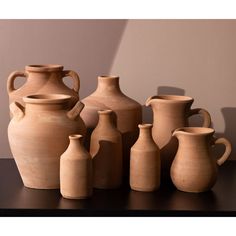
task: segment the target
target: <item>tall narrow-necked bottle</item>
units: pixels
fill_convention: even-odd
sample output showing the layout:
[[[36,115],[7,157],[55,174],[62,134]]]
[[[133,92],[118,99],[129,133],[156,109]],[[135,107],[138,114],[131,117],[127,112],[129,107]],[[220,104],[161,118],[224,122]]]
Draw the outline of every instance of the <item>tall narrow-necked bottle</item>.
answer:
[[[160,174],[161,168],[160,151],[158,147],[154,141],[151,134],[152,124],[140,124],[139,127],[140,131],[138,139],[131,149],[130,160],[130,183],[131,189],[139,191],[148,191],[146,192],[154,191],[158,189],[160,185]]]
[[[117,129],[115,125],[114,118],[114,113],[110,110],[105,110],[101,111],[98,111],[99,115],[99,119],[98,124],[91,135],[90,152],[92,156],[93,160],[93,183],[95,188],[106,189],[112,189],[120,187],[122,180],[122,138],[120,133]]]
[[[78,134],[74,134],[76,135],[69,135],[70,143],[66,151],[62,154],[60,162],[60,187],[61,193],[65,198],[72,199],[82,199],[90,197],[92,194],[93,185],[92,184],[92,160],[91,156],[84,147],[82,142],[83,136]]]

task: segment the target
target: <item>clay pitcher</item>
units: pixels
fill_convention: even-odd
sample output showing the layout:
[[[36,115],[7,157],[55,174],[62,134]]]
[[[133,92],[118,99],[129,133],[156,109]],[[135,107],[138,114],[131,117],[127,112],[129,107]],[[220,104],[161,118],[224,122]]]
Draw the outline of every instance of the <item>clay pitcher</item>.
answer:
[[[101,111],[98,111],[99,115],[99,121],[91,136],[90,153],[93,159],[93,183],[95,188],[106,189],[112,189],[119,188],[122,183],[122,140],[121,133],[118,131],[114,122],[113,115],[114,113],[110,110],[105,110]]]
[[[7,89],[9,97],[9,103],[15,102],[15,101],[23,105],[23,97],[28,95],[35,94],[62,94],[69,95],[72,97],[69,104],[70,107],[74,105],[79,99],[79,95],[78,94],[80,86],[80,82],[78,74],[76,72],[69,70],[63,70],[63,66],[61,65],[47,64],[49,65],[29,65],[25,67],[25,70],[21,71],[15,71],[10,74],[8,78],[7,85]],[[24,85],[17,89],[15,88],[14,84],[17,77],[23,77],[27,79]],[[71,77],[73,80],[73,87],[72,89],[66,86],[62,79],[65,77]]]
[[[24,184],[27,187],[41,189],[54,189],[59,188],[59,170],[60,156],[66,149],[69,143],[68,136],[75,133],[85,135],[86,129],[84,123],[80,117],[80,113],[84,106],[79,100],[72,109],[68,108],[68,103],[70,102],[71,96],[58,94],[53,94],[51,95],[30,95],[23,98],[24,103],[26,104],[25,107],[16,102],[11,103],[10,108],[13,116],[8,127],[8,137],[11,150]]]
[[[134,100],[125,95],[121,90],[119,84],[119,76],[99,76],[97,89],[90,95],[82,100],[85,105],[85,107],[81,113],[81,116],[85,123],[90,133],[91,133],[96,126],[98,122],[98,110],[104,110],[109,109],[114,111],[116,117],[117,129],[121,132],[122,136],[123,148],[123,154],[124,174],[128,182],[129,170],[129,166],[130,158],[129,160],[130,149],[138,138],[138,124],[142,123],[142,108],[140,104]]]
[[[218,166],[220,166],[226,161],[230,154],[232,149],[230,143],[227,139],[223,138],[218,138],[213,137],[214,130],[210,128],[190,127],[184,127],[175,130],[173,134],[179,141],[179,147],[171,167],[171,177],[172,181],[177,188],[182,191],[189,192],[202,192],[210,190],[214,185],[217,178],[217,174]],[[213,155],[212,146],[217,144],[223,144],[226,148],[224,154],[218,159]]]
[[[191,109],[191,106],[194,100],[193,98],[187,96],[165,95],[161,95],[159,96],[155,96],[148,98],[146,102],[146,106],[151,106],[153,111],[153,122],[152,135],[154,140],[160,149],[161,153],[161,157],[162,175],[163,179],[170,180],[170,176],[169,173],[171,164],[176,153],[178,144],[176,139],[172,138],[172,131],[180,127],[189,126],[188,119],[191,115],[200,114],[203,116],[203,127],[209,127],[211,124],[211,118],[209,114],[205,109],[199,108]]]

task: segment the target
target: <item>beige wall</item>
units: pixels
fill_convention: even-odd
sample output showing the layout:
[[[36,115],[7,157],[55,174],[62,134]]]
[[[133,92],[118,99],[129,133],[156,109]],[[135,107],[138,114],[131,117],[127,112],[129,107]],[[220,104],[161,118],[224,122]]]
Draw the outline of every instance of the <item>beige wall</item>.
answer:
[[[14,70],[21,69],[28,64],[52,63],[63,64],[66,68],[76,70],[81,76],[81,97],[86,96],[96,88],[96,75],[109,73],[120,75],[122,90],[127,94],[143,104],[148,96],[160,93],[168,93],[185,94],[196,98],[193,107],[205,107],[212,115],[215,129],[219,135],[224,135],[229,138],[236,148],[236,101],[235,97],[236,79],[236,20],[131,20],[127,21],[123,20],[108,21],[104,20],[69,20],[49,21],[51,20],[29,21],[6,21],[0,20],[0,42],[1,110],[0,157],[11,157],[7,139],[8,109],[6,89],[6,80],[9,73]],[[144,112],[144,121],[151,121],[151,111],[145,107]],[[193,124],[199,123],[197,119],[192,119]],[[235,151],[230,158],[236,158]]]

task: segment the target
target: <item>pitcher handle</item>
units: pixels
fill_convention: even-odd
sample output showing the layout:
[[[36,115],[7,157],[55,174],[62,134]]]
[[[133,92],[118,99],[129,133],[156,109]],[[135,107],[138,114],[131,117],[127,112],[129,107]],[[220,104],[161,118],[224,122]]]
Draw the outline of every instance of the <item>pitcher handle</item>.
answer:
[[[193,115],[199,114],[203,116],[203,122],[202,127],[210,127],[211,123],[211,117],[208,111],[204,109],[200,108],[197,108],[190,110],[189,117]]]
[[[22,71],[15,71],[11,73],[8,78],[7,83],[7,90],[8,94],[9,94],[14,91],[16,90],[14,86],[14,82],[17,77],[23,77],[27,78],[28,74],[26,72]]]
[[[67,77],[67,76],[72,78],[73,80],[73,90],[78,93],[80,88],[80,80],[79,76],[75,71],[69,70],[64,70],[63,73],[63,77]]]
[[[226,161],[231,153],[232,149],[232,146],[228,139],[221,137],[223,138],[214,138],[214,144],[221,144],[225,145],[225,151],[223,155],[219,158],[218,157],[217,164],[220,166]]]

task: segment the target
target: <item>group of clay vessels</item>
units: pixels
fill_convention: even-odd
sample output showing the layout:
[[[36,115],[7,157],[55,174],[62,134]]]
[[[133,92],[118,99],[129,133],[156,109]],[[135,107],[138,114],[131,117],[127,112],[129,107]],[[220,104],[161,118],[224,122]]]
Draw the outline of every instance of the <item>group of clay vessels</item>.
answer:
[[[118,76],[98,76],[98,86],[95,92],[80,102],[79,95],[80,82],[78,74],[73,71],[63,70],[63,66],[57,65],[31,65],[25,67],[24,72],[16,71],[9,75],[7,86],[10,103],[10,113],[11,119],[8,129],[10,147],[25,186],[38,189],[51,189],[60,188],[64,198],[79,199],[91,196],[93,187],[103,189],[110,189],[119,188],[128,178],[131,189],[141,191],[153,191],[158,189],[161,181],[166,182],[170,176],[173,183],[179,190],[190,192],[201,192],[209,190],[215,184],[217,175],[217,166],[222,164],[228,157],[231,151],[230,142],[224,138],[217,139],[213,136],[214,130],[210,128],[211,120],[209,113],[201,108],[191,109],[193,99],[187,96],[161,95],[148,98],[145,106],[151,106],[153,111],[153,124],[142,124],[142,108],[140,104],[121,93]],[[188,117],[200,113],[203,117],[203,127],[188,127]],[[213,157],[212,146],[219,143],[226,145],[225,152],[221,158]],[[14,80],[18,77],[26,77],[25,85],[16,90],[14,86]],[[67,87],[63,81],[63,77],[71,77],[73,81],[73,88]]]

